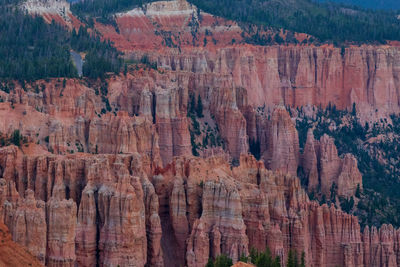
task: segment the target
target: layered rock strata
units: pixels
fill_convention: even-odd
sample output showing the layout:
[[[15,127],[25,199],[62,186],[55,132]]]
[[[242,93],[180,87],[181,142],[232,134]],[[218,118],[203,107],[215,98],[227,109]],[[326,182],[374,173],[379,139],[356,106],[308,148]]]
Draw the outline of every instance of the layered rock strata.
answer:
[[[138,154],[104,155],[37,156],[24,154],[15,147],[7,147],[0,150],[1,219],[10,229],[15,241],[28,247],[33,254],[49,266],[92,266],[98,264],[102,266],[128,265],[139,266],[171,266],[175,265],[202,266],[211,258],[223,253],[229,256],[236,262],[241,255],[247,255],[252,247],[262,250],[267,246],[273,254],[286,258],[290,249],[306,253],[307,266],[397,266],[399,234],[391,225],[361,230],[356,217],[325,205],[321,206],[309,200],[298,179],[292,175],[268,170],[251,156],[241,156],[240,166],[231,168],[223,158],[211,158],[207,159],[178,157],[165,167],[152,170],[151,164],[145,157]],[[176,258],[170,259],[167,248],[175,250]],[[169,231],[165,233],[164,226],[166,219],[170,226]],[[43,186],[37,186],[36,181],[40,181]]]
[[[18,267],[29,266],[38,267],[43,266],[33,255],[26,251],[26,248],[12,241],[11,235],[8,229],[4,224],[0,224],[0,237],[1,241],[0,250],[0,266],[14,266]]]
[[[316,192],[319,191],[329,197],[333,190],[337,190],[337,195],[349,197],[354,195],[358,187],[362,190],[362,176],[357,167],[357,161],[354,156],[350,154],[346,154],[341,157],[338,156],[337,148],[334,143],[334,139],[326,135],[322,136],[319,141],[315,141],[311,130],[309,130],[302,159],[302,167],[307,180],[308,180],[308,190]]]

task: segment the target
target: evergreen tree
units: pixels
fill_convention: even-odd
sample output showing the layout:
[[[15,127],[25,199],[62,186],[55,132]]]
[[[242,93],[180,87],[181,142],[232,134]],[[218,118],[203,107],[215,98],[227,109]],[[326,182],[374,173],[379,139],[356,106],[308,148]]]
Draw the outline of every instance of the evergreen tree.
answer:
[[[198,97],[197,105],[196,114],[197,112],[197,117],[202,118],[204,117],[203,112],[203,105],[202,100],[200,94]]]
[[[121,65],[120,53],[108,42],[101,41],[99,37],[93,33],[89,34],[86,28],[81,26],[77,34],[76,30],[69,32],[65,27],[58,24],[54,21],[49,24],[40,16],[31,16],[21,11],[15,7],[18,1],[0,0],[0,78],[8,80],[18,80],[22,86],[25,81],[32,81],[45,78],[64,77],[77,77],[78,73],[72,61],[70,50],[81,52],[87,52],[87,57],[84,63],[84,69],[87,75],[93,78],[97,78],[108,72],[119,72]]]
[[[214,263],[214,267],[229,267],[233,265],[232,259],[223,254],[221,254],[215,259]]]
[[[282,44],[284,41],[278,32],[277,34],[276,32],[274,39],[274,41],[278,44]]]
[[[253,246],[250,250],[250,256],[249,254],[251,262],[251,263],[255,264],[256,262],[257,257],[258,259],[258,252]]]
[[[352,116],[356,116],[357,115],[356,104],[357,103],[353,103],[352,108],[352,114],[351,112]]]
[[[248,262],[249,258],[249,257],[244,254],[243,253],[239,259],[239,261],[246,263]]]
[[[268,39],[270,35],[266,36],[260,33],[260,29],[266,28],[270,31],[274,32],[274,41],[279,44],[284,42],[297,43],[297,39],[294,36],[293,32],[302,32],[307,33],[315,37],[304,40],[307,43],[312,43],[329,42],[334,44],[338,47],[349,42],[356,43],[374,42],[383,43],[387,40],[400,40],[400,24],[397,18],[398,12],[387,10],[370,10],[354,7],[349,7],[345,5],[323,0],[325,3],[316,3],[316,1],[305,0],[287,1],[257,0],[248,1],[238,0],[188,0],[203,10],[212,14],[241,22],[245,24],[253,24],[258,27],[250,27],[246,30],[249,34],[243,39],[247,42],[262,45],[270,45]],[[286,40],[284,40],[278,35],[282,28],[289,31],[285,32]],[[342,11],[347,9],[349,12]]]
[[[214,263],[212,259],[213,258],[209,258],[207,263],[206,266],[207,267],[214,267]]]
[[[356,197],[359,198],[361,197],[361,193],[360,186],[358,183],[357,188],[355,194]]]
[[[301,258],[300,267],[305,267],[305,252],[303,251],[301,255]]]
[[[276,256],[273,262],[271,267],[281,267],[281,260],[279,256]]]
[[[294,254],[292,250],[289,250],[287,263],[287,267],[295,267],[295,258]]]
[[[189,96],[189,114],[194,114],[192,115],[196,114],[196,105],[195,98],[194,94],[191,93]]]
[[[19,130],[15,130],[12,135],[11,139],[11,143],[15,145],[16,146],[20,147],[21,145],[21,141],[22,137]]]
[[[295,267],[299,267],[299,261],[297,251],[294,251],[294,265]]]

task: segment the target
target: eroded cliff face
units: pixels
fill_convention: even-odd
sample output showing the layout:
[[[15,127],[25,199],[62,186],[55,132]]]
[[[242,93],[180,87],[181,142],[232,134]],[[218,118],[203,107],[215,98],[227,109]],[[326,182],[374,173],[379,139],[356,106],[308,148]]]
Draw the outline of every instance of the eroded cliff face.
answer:
[[[210,120],[219,127],[220,134],[227,144],[227,152],[234,158],[238,159],[241,153],[247,153],[248,143],[246,132],[246,120],[236,104],[237,95],[227,87],[219,88],[215,86],[224,85],[216,80],[220,79],[215,75],[196,77],[191,73],[170,71],[161,73],[156,70],[131,70],[126,76],[113,76],[104,83],[83,83],[77,80],[69,80],[64,83],[60,80],[40,81],[31,85],[27,92],[17,85],[16,89],[9,93],[0,92],[0,96],[6,102],[0,103],[0,112],[4,118],[0,123],[0,132],[10,135],[17,129],[32,142],[38,142],[57,154],[66,154],[76,152],[103,153],[131,153],[136,152],[150,156],[155,163],[165,165],[172,161],[173,156],[186,156],[192,154],[189,128],[188,109],[189,93],[201,95],[206,109],[211,115]]]
[[[350,197],[354,195],[358,187],[362,190],[362,176],[358,169],[356,158],[350,154],[345,154],[340,158],[333,138],[326,135],[322,136],[319,141],[314,140],[314,137],[311,130],[309,130],[302,159],[301,165],[308,182],[308,190],[311,192],[320,192],[329,198],[335,186],[339,196],[343,196]]]
[[[70,29],[78,29],[83,23],[79,21],[77,17],[73,15],[70,9],[70,4],[68,1],[60,0],[48,0],[44,1],[40,0],[26,0],[19,3],[19,8],[34,16],[42,16],[44,20],[48,23],[52,23],[53,20],[57,23]]]
[[[25,247],[12,241],[12,238],[8,228],[3,223],[0,226],[1,239],[0,252],[0,265],[5,266],[32,266],[36,267],[43,266],[38,259],[33,256],[32,254],[27,251]]]
[[[242,29],[235,23],[209,15],[183,1],[164,1],[151,4],[144,9],[137,9],[116,15],[117,28],[95,22],[95,28],[130,59],[141,59],[144,54],[150,62],[157,63],[157,68],[144,64],[135,64],[123,74],[113,75],[102,81],[52,79],[28,84],[23,88],[17,82],[10,92],[0,91],[0,138],[10,137],[17,128],[27,141],[19,147],[9,146],[0,149],[0,220],[8,226],[15,242],[24,246],[43,264],[51,266],[204,266],[209,258],[224,253],[236,261],[253,247],[261,251],[267,246],[273,254],[285,259],[290,249],[305,252],[307,266],[396,266],[400,264],[400,232],[389,225],[361,230],[357,218],[327,205],[321,206],[309,200],[296,175],[300,172],[308,181],[306,190],[330,196],[332,187],[337,187],[338,196],[351,197],[363,181],[353,154],[339,156],[333,139],[327,135],[316,140],[310,130],[304,149],[300,153],[298,133],[287,108],[336,105],[338,109],[350,109],[355,102],[361,121],[375,120],[400,110],[399,80],[400,62],[399,48],[386,46],[349,47],[344,50],[327,46],[253,46],[242,43]],[[201,97],[205,115],[201,125],[215,125],[224,143],[224,158],[213,156],[215,150],[205,148],[201,158],[193,157],[190,128],[194,123],[188,116],[188,104],[191,96]],[[49,10],[48,6],[38,6],[37,1],[28,1],[26,7],[30,12],[59,17],[58,10]],[[260,162],[247,155],[252,147],[260,157]],[[73,17],[61,18],[71,27],[77,23]]]
[[[262,162],[258,162],[251,156],[241,156],[239,167],[232,168],[223,158],[177,157],[164,168],[152,171],[148,159],[138,154],[49,156],[24,154],[15,147],[2,148],[0,153],[1,181],[1,220],[9,227],[15,241],[28,247],[31,253],[49,266],[92,266],[97,263],[103,266],[143,266],[147,263],[152,266],[171,266],[175,265],[204,266],[209,257],[214,257],[222,253],[228,255],[235,261],[242,255],[247,255],[252,246],[262,251],[267,245],[273,254],[286,258],[290,248],[306,254],[307,266],[397,266],[400,232],[390,226],[361,230],[356,217],[347,214],[332,207],[311,202],[295,176],[267,170]],[[174,249],[175,257],[165,255]]]
[[[280,46],[260,47],[244,45],[237,45],[213,50],[196,49],[198,48],[187,49],[182,53],[168,52],[168,56],[156,54],[155,58],[161,66],[175,70],[184,70],[199,73],[217,73],[232,82],[234,87],[241,87],[247,89],[248,103],[254,107],[265,106],[269,107],[280,104],[296,107],[311,105],[326,107],[330,103],[334,104],[340,109],[351,108],[352,104],[356,103],[363,116],[376,116],[399,111],[398,77],[399,73],[399,49],[395,47],[380,47],[366,46],[346,48],[343,54],[340,48],[326,47],[294,46]],[[377,108],[379,114],[374,114]]]
[[[141,160],[138,154],[115,156],[73,156],[69,157],[45,156],[25,156],[17,152],[17,147],[10,147],[1,155],[10,163],[2,167],[2,196],[1,213],[5,224],[10,228],[15,241],[27,246],[30,252],[48,266],[92,266],[98,264],[105,266],[127,265],[144,266],[147,261],[147,254],[152,261],[159,255],[160,240],[157,236],[160,232],[160,225],[157,209],[157,199],[150,195],[146,171],[139,166],[147,160]],[[19,174],[28,180],[23,182],[9,175],[18,170]],[[14,161],[15,167],[10,166],[12,159],[22,158],[22,161]]]
[[[383,265],[389,255],[397,255],[397,230],[384,226],[381,235],[362,234],[356,218],[330,207],[310,202],[295,176],[300,165],[308,177],[308,191],[320,188],[328,197],[333,183],[337,186],[339,196],[351,197],[358,185],[362,188],[362,180],[354,157],[350,155],[339,157],[333,140],[326,135],[316,142],[310,131],[303,153],[299,149],[298,133],[289,113],[282,105],[275,107],[256,107],[249,98],[250,90],[236,86],[231,76],[214,73],[202,73],[166,70],[160,71],[139,69],[123,75],[110,77],[107,81],[105,93],[99,84],[85,84],[76,80],[67,80],[65,87],[56,80],[38,82],[39,92],[35,92],[35,83],[25,91],[17,86],[11,93],[0,92],[5,102],[0,104],[2,114],[1,131],[10,135],[17,128],[29,141],[40,144],[21,145],[22,151],[13,146],[0,150],[0,177],[4,177],[3,217],[17,242],[27,246],[32,253],[48,266],[91,266],[101,261],[105,265],[170,266],[176,263],[191,266],[203,266],[209,258],[224,252],[235,260],[254,246],[262,251],[267,245],[275,255],[280,255],[284,260],[290,248],[306,252],[308,263],[312,266],[338,265],[353,266],[369,266],[380,257]],[[231,169],[227,161],[217,158],[202,159],[190,157],[191,151],[188,112],[189,93],[200,94],[206,111],[217,126],[231,158],[240,159],[240,167]],[[259,144],[261,163],[245,156],[249,149],[249,139]]]
[[[399,48],[388,46],[351,46],[345,49],[337,48],[328,45],[319,47],[294,45],[264,47],[245,44],[243,37],[249,33],[234,22],[216,17],[202,11],[184,1],[178,1],[162,1],[149,4],[144,8],[139,8],[117,15],[118,32],[111,26],[96,24],[97,30],[103,34],[103,38],[112,40],[117,48],[125,52],[127,57],[137,58],[145,54],[153,61],[163,68],[194,73],[198,76],[209,74],[216,74],[232,89],[241,87],[247,91],[249,104],[254,107],[266,106],[270,107],[281,104],[294,107],[312,105],[325,107],[330,103],[334,104],[340,109],[350,108],[355,102],[365,120],[377,119],[381,116],[399,111]]]
[[[242,40],[242,29],[235,22],[225,20],[204,12],[184,0],[177,0],[173,1],[159,1],[148,4],[145,4],[143,8],[138,8],[125,12],[116,14],[116,21],[117,27],[96,23],[95,28],[102,33],[103,38],[114,40],[117,48],[122,51],[146,51],[157,50],[161,47],[170,48],[178,48],[198,46],[199,47],[217,47],[229,45]]]

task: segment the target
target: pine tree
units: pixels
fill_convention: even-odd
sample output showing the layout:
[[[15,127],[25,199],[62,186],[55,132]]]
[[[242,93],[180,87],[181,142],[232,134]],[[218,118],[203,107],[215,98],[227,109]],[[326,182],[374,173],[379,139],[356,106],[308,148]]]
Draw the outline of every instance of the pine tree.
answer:
[[[124,67],[124,76],[126,76],[128,71],[127,64],[125,64]]]
[[[197,107],[196,111],[197,113],[197,117],[202,118],[204,117],[203,112],[203,106],[201,96],[199,95],[197,103]]]
[[[19,147],[21,145],[21,141],[22,137],[20,134],[20,131],[19,130],[15,130],[12,135],[11,142],[15,145]]]
[[[214,264],[212,258],[209,258],[209,259],[205,267],[214,267]]]
[[[256,262],[257,257],[258,259],[258,253],[257,251],[253,246],[250,251],[250,257],[251,263],[255,264]]]
[[[294,254],[294,265],[295,267],[299,267],[299,261],[297,251],[295,251]]]
[[[240,261],[246,263],[248,262],[249,258],[249,257],[244,254],[242,254],[239,260]]]
[[[274,261],[272,265],[274,267],[281,267],[281,260],[279,256],[276,256]]]
[[[229,267],[233,265],[232,259],[223,254],[221,254],[215,259],[214,263],[214,267]]]
[[[358,184],[357,187],[355,194],[356,197],[359,198],[361,197],[360,186],[360,184]]]
[[[356,104],[354,101],[352,108],[352,116],[356,116],[357,115]]]
[[[294,254],[292,250],[289,250],[287,263],[287,267],[295,267],[295,261]]]
[[[305,253],[303,250],[301,257],[300,267],[305,267]]]
[[[189,113],[194,115],[195,113],[196,115],[196,111],[195,108],[196,110],[195,96],[192,94],[190,94],[189,111]]]

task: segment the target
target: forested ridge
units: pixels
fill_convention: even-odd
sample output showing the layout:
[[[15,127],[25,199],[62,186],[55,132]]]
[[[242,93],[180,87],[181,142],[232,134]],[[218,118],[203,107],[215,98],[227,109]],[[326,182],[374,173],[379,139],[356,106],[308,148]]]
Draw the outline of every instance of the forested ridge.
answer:
[[[78,32],[74,31],[70,32],[62,26],[55,23],[48,24],[40,17],[33,17],[19,10],[17,6],[20,1],[16,0],[0,0],[0,78],[5,79],[13,79],[30,81],[44,78],[59,77],[77,77],[77,72],[72,62],[70,54],[70,50],[87,53],[86,61],[84,65],[84,75],[93,78],[101,76],[106,72],[114,71],[119,72],[121,65],[121,61],[118,56],[119,54],[115,48],[108,42],[102,42],[99,37],[88,33],[86,28],[81,27]]]
[[[361,7],[373,9],[389,9],[400,10],[400,1],[396,0],[329,0],[329,1],[346,4],[351,5],[359,6]],[[319,0],[319,2],[329,2],[326,0]]]
[[[357,7],[351,7],[339,4],[331,3],[317,3],[310,0],[222,0],[218,1],[210,0],[187,0],[206,12],[243,23],[249,23],[262,26],[310,34],[317,38],[321,42],[332,42],[336,44],[346,43],[350,42],[355,43],[361,43],[370,42],[383,43],[387,40],[400,40],[400,22],[395,11],[379,11],[367,10]]]
[[[300,148],[304,147],[308,130],[313,129],[314,136],[318,141],[322,135],[327,134],[334,138],[339,155],[350,153],[355,156],[358,162],[358,167],[363,177],[363,191],[357,189],[355,196],[360,200],[356,203],[353,198],[347,199],[339,198],[340,203],[336,203],[335,192],[329,199],[318,192],[314,192],[310,195],[310,199],[319,199],[321,204],[332,203],[348,213],[357,215],[362,226],[369,225],[379,226],[385,223],[390,223],[396,227],[400,227],[400,181],[397,177],[400,177],[400,115],[392,115],[390,120],[382,119],[371,125],[369,123],[361,124],[357,116],[357,109],[354,103],[352,111],[342,110],[337,110],[335,105],[330,105],[324,110],[318,108],[315,118],[309,117],[304,114],[302,108],[298,110],[299,115],[296,120],[296,126],[299,134]],[[302,175],[298,175],[303,184],[308,184],[307,178]],[[332,187],[331,191],[336,190]]]
[[[100,19],[104,22],[112,22],[112,17],[115,13],[125,11],[137,7],[141,7],[147,3],[153,2],[156,0],[81,0],[83,1],[78,1],[71,4],[71,10],[82,19],[88,21],[94,18]]]
[[[86,53],[86,58],[83,68],[84,76],[95,78],[103,75],[107,72],[120,72],[122,62],[117,51],[110,43],[100,41],[99,36],[87,34],[87,29],[83,28],[76,32],[70,32],[60,25],[54,23],[48,24],[40,17],[33,17],[25,14],[16,7],[20,0],[0,0],[0,78],[27,80],[33,80],[52,77],[77,77],[77,72],[71,60],[69,50]],[[335,44],[352,43],[383,43],[387,40],[400,40],[400,22],[394,11],[375,11],[329,3],[316,3],[310,0],[188,0],[201,9],[212,14],[238,21],[243,25],[251,24],[274,29],[284,29],[295,32],[303,32],[312,35],[315,43],[331,42]],[[85,0],[71,4],[71,10],[86,21],[90,27],[93,17],[108,23],[113,23],[113,15],[118,12],[130,9],[154,1],[150,0]],[[254,34],[255,38],[247,38],[246,41],[256,44],[268,45]]]
[[[336,44],[349,43],[361,43],[368,42],[383,43],[387,40],[400,40],[400,21],[397,17],[397,13],[393,10],[369,10],[358,7],[323,0],[319,2],[312,0],[223,0],[219,1],[209,0],[187,0],[206,12],[245,24],[252,24],[273,29],[283,29],[295,32],[307,33],[316,37],[316,42],[332,42]],[[113,17],[115,13],[141,6],[155,0],[83,0],[72,4],[71,8],[79,17],[88,21],[95,17],[106,23],[113,23]],[[356,4],[356,0],[352,1],[345,3]]]

